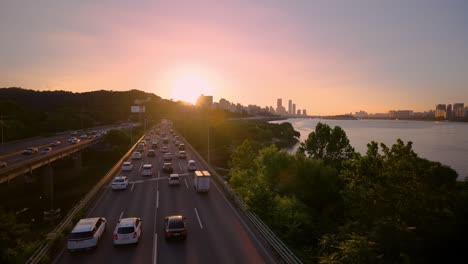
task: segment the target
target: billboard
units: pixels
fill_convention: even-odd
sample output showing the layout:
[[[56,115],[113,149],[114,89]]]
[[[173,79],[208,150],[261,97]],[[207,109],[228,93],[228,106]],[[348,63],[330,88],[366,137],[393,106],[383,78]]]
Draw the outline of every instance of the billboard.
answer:
[[[131,106],[131,113],[144,113],[146,109],[145,110],[145,106]]]

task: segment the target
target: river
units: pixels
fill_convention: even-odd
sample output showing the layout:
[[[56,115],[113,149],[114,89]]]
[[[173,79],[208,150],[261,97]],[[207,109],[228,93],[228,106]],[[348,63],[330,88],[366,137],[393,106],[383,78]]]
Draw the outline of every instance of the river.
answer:
[[[457,180],[464,180],[468,175],[468,123],[446,122],[410,121],[396,120],[339,120],[305,119],[294,118],[292,119],[271,122],[275,123],[290,122],[296,130],[301,133],[300,141],[304,141],[310,132],[314,130],[317,123],[320,122],[333,126],[339,126],[344,129],[349,139],[352,146],[359,152],[363,154],[367,151],[367,142],[368,144],[371,140],[391,146],[399,138],[405,141],[412,141],[414,151],[421,157],[434,161],[438,161],[455,169],[459,175]],[[293,152],[297,149],[297,145],[288,151]]]

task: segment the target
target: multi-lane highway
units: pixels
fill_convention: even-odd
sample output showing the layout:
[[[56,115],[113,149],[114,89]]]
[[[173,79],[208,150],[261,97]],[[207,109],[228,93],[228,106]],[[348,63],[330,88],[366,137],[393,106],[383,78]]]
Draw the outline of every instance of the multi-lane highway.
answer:
[[[53,147],[52,146],[52,150],[49,154],[51,155],[58,150],[70,146],[70,144],[67,140],[71,137],[70,133],[62,133],[49,137],[40,137],[19,141],[18,142],[5,144],[0,154],[0,161],[6,162],[8,167],[17,164],[42,156],[41,152],[43,148],[48,147],[54,141],[59,141],[62,143],[58,145]],[[89,130],[102,131],[112,129],[117,129],[124,128],[124,126],[118,125],[112,125],[114,126],[98,127],[100,128],[88,129]],[[23,150],[29,147],[34,147],[39,149],[39,152],[31,155],[23,155]],[[73,136],[80,138],[81,134],[86,134],[86,132],[82,131]],[[79,144],[91,139],[81,139],[81,142],[77,144]],[[0,172],[1,171],[7,168],[0,168]]]
[[[129,185],[126,190],[114,191],[108,186],[97,200],[88,213],[89,217],[105,217],[107,221],[107,229],[104,234],[96,249],[77,253],[71,253],[65,250],[57,258],[56,263],[274,263],[273,257],[265,249],[225,197],[212,179],[209,193],[196,193],[193,187],[192,173],[187,173],[187,160],[192,159],[197,161],[198,169],[203,169],[193,154],[188,150],[186,159],[177,158],[178,149],[173,142],[173,138],[168,134],[169,141],[167,145],[170,152],[174,155],[173,162],[174,173],[182,174],[180,186],[168,186],[168,174],[161,171],[163,163],[161,150],[162,142],[159,137],[156,138],[160,144],[155,157],[146,157],[151,144],[147,145],[141,160],[128,160],[133,162],[134,166],[131,172],[118,172],[118,175],[126,175],[129,179]],[[118,220],[127,217],[141,217],[143,225],[143,234],[138,245],[114,248],[113,243],[113,231]],[[166,241],[164,237],[163,219],[168,215],[180,214],[185,215],[188,227],[187,239],[183,241]],[[145,177],[141,176],[142,164],[153,164],[153,177]],[[150,142],[154,140],[156,136],[152,136]]]

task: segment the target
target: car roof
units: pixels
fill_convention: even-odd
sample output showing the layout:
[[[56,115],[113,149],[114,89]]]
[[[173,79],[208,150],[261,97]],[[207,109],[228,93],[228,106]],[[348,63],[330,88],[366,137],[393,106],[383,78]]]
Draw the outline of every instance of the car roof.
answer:
[[[130,217],[132,218],[124,218],[120,219],[119,226],[122,227],[127,227],[134,226],[138,218],[134,217]]]
[[[120,176],[115,177],[115,179],[126,179],[127,177],[122,175]]]
[[[123,165],[131,165],[131,162],[127,162],[129,161],[125,162],[124,161]]]
[[[144,163],[143,168],[150,168],[153,166],[150,164],[145,164]]]
[[[183,216],[181,215],[174,215],[170,216],[165,217],[170,221],[181,221],[183,220]]]
[[[170,177],[178,177],[181,175],[177,174],[170,174]]]
[[[100,218],[98,217],[94,217],[96,218],[85,218],[80,220],[75,226],[72,231],[72,233],[76,233],[87,232],[92,231],[96,223]]]
[[[168,162],[163,164],[166,165],[171,165],[172,167],[172,163]]]

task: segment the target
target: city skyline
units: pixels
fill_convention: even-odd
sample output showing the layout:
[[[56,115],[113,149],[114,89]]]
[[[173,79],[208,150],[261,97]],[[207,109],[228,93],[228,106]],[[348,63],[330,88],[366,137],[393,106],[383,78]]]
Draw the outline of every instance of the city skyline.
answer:
[[[363,109],[375,113],[386,112],[392,109],[412,109],[416,111],[426,111],[441,101],[454,102],[468,102],[468,23],[468,1],[395,1],[379,2],[363,0],[350,3],[334,1],[303,1],[291,3],[277,1],[199,1],[195,4],[178,1],[164,2],[142,1],[107,1],[91,2],[73,1],[67,2],[45,1],[30,3],[15,1],[3,1],[0,10],[0,30],[2,37],[0,76],[0,87],[21,87],[37,90],[64,90],[76,92],[91,91],[103,89],[116,91],[136,89],[152,92],[164,98],[194,102],[199,94],[210,94],[217,98],[227,98],[243,104],[271,105],[278,98],[296,98],[296,105],[308,110],[308,115],[328,115],[354,112]]]

